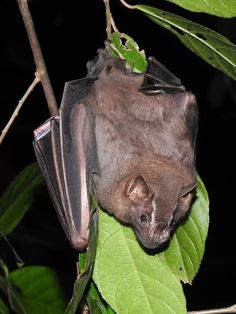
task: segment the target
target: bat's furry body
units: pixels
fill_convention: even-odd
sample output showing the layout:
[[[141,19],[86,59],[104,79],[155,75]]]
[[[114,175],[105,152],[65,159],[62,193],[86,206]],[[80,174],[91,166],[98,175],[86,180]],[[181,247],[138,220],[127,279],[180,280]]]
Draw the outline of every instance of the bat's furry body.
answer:
[[[52,118],[45,128],[37,129],[34,144],[37,156],[52,195],[56,208],[65,230],[73,245],[81,250],[85,247],[88,235],[89,207],[89,195],[93,178],[97,197],[101,206],[120,220],[133,226],[138,238],[145,247],[156,248],[168,241],[176,224],[189,210],[193,189],[196,183],[195,158],[195,145],[197,129],[197,108],[194,95],[190,92],[186,92],[180,81],[154,59],[150,59],[147,73],[137,74],[126,68],[124,60],[112,58],[102,51],[97,61],[88,63],[88,76],[83,79],[67,83],[63,97],[59,118]],[[50,146],[50,154],[47,147]]]

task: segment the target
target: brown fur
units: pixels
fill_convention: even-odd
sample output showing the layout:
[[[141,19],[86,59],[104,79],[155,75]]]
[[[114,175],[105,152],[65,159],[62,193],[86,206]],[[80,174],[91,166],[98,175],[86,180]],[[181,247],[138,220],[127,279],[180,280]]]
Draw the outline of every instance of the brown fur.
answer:
[[[194,95],[189,92],[184,92],[177,94],[164,94],[152,96],[148,96],[139,91],[141,83],[144,79],[144,75],[136,75],[116,67],[113,60],[109,60],[94,85],[87,101],[89,107],[95,116],[97,149],[101,173],[100,176],[94,175],[98,199],[102,207],[120,220],[133,226],[141,242],[148,247],[155,247],[160,245],[164,240],[168,240],[172,229],[163,231],[173,219],[174,212],[178,209],[178,218],[186,214],[186,205],[182,212],[178,205],[181,190],[186,186],[193,184],[196,180],[196,174],[194,165],[195,159],[195,153],[196,121],[195,121],[197,109]],[[146,199],[137,198],[136,202],[127,193],[127,186],[138,177],[142,177],[150,192],[150,197]],[[142,214],[147,212],[149,216],[154,212],[152,220],[148,223],[140,223],[141,218],[146,219]],[[190,206],[191,198],[189,196],[187,208]],[[161,237],[162,232],[166,232],[166,238]],[[105,70],[109,63],[109,71]]]

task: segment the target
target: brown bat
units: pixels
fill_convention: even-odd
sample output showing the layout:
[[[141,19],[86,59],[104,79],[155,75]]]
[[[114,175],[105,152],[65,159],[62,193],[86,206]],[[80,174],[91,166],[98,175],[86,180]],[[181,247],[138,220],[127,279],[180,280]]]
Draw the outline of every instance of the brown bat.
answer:
[[[37,158],[62,225],[73,247],[82,250],[86,248],[88,240],[90,213],[90,196],[94,182],[97,200],[102,207],[121,221],[132,226],[139,240],[145,248],[153,249],[162,246],[168,242],[177,224],[188,213],[196,184],[195,155],[195,146],[197,131],[197,107],[194,95],[190,92],[186,92],[179,79],[153,58],[149,58],[147,72],[138,74],[126,68],[125,61],[108,55],[107,51],[101,50],[98,58],[88,63],[88,75],[84,78],[66,83],[59,115],[51,118],[35,130],[34,146]]]

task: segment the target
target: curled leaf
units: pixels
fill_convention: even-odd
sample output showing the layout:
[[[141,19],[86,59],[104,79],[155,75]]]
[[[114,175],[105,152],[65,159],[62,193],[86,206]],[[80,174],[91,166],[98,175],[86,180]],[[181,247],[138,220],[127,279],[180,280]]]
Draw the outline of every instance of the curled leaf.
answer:
[[[142,72],[146,69],[147,65],[147,63],[146,58],[144,50],[140,51],[139,47],[135,41],[129,36],[123,33],[114,32],[113,34],[112,32],[112,41],[111,45],[113,50],[120,58],[125,59],[127,63],[134,71],[138,72]]]
[[[35,195],[43,184],[43,179],[40,172],[38,165],[35,163],[28,166],[21,171],[2,195],[0,198],[0,232],[6,235],[13,231],[14,229],[24,216],[29,209],[34,199]]]
[[[182,0],[166,0],[168,1],[176,4],[188,10],[196,12],[202,12],[222,17],[228,17],[228,18],[236,16],[236,2],[231,0],[212,0],[202,1]]]
[[[208,28],[182,17],[150,6],[142,5],[136,5],[135,8],[141,11],[157,24],[167,29],[176,35],[181,41],[186,46],[200,57],[210,64],[223,72],[232,78],[236,80],[236,46],[223,36],[216,32]]]

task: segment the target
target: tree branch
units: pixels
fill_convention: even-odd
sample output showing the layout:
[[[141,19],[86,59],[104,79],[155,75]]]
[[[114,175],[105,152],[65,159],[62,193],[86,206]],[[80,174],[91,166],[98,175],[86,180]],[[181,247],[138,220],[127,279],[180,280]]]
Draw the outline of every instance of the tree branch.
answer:
[[[36,72],[34,81],[32,83],[28,88],[23,97],[19,100],[18,104],[13,113],[11,117],[5,127],[2,131],[0,137],[0,144],[1,144],[8,131],[19,112],[19,111],[23,104],[38,82],[41,82],[44,92],[49,110],[51,115],[57,115],[58,109],[55,98],[50,81],[49,76],[47,71],[42,53],[32,19],[28,6],[27,0],[17,0],[19,8],[26,30],[30,44],[36,68]]]
[[[233,314],[231,313],[236,313],[236,304],[232,305],[233,306],[217,309],[208,310],[192,311],[188,312],[188,314],[222,314],[229,313]]]
[[[51,115],[57,115],[58,110],[55,97],[52,88],[50,81],[45,64],[41,50],[38,40],[34,25],[28,6],[27,0],[17,0],[18,5],[21,13],[26,30],[35,62],[37,74],[43,87],[49,110]]]

